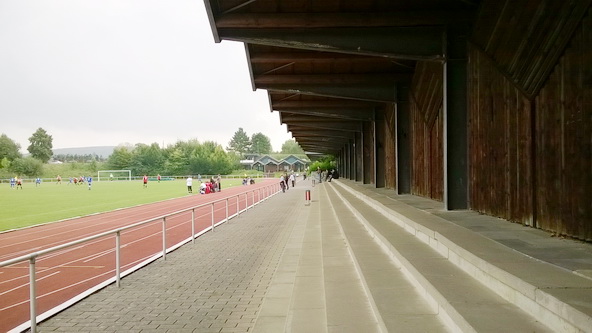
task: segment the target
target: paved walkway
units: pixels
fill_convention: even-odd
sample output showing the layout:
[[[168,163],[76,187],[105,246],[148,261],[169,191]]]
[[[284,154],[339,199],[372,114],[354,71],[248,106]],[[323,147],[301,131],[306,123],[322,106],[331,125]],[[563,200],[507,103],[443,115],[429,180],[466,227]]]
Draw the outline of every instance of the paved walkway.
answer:
[[[39,325],[39,332],[285,332],[368,332],[391,331],[388,327],[395,325],[414,331],[445,331],[446,327],[436,315],[425,307],[424,301],[410,294],[413,288],[403,286],[407,282],[401,277],[394,286],[392,267],[386,267],[375,244],[359,237],[365,237],[359,226],[344,213],[346,209],[333,199],[328,198],[324,183],[312,188],[307,180],[284,193],[280,193],[238,217],[197,239],[196,244],[188,244],[168,255],[166,261],[159,260],[123,279],[121,288],[109,286]],[[516,250],[584,276],[589,276],[592,269],[592,245],[551,237],[545,232],[470,212],[445,212],[440,203],[413,196],[395,196],[398,200],[463,226]],[[376,189],[348,181],[342,181],[349,186],[395,197],[391,190]],[[309,207],[304,203],[304,189],[312,189],[314,199]],[[375,309],[389,305],[387,312],[395,315],[382,319]],[[379,297],[367,298],[368,288],[380,290]],[[401,298],[403,294],[406,299],[399,305],[381,299]],[[356,250],[358,258],[368,257],[360,263],[352,258],[351,249]],[[409,313],[409,300],[413,298],[413,313]],[[357,274],[360,269],[365,272],[363,278]]]
[[[197,239],[194,245],[190,243],[167,255],[166,261],[159,260],[123,279],[121,289],[112,285],[42,323],[37,327],[40,332],[246,332],[251,331],[282,256],[286,250],[286,245],[296,227],[301,228],[307,221],[308,210],[303,208],[303,190],[290,189],[286,194],[280,193],[236,218]]]

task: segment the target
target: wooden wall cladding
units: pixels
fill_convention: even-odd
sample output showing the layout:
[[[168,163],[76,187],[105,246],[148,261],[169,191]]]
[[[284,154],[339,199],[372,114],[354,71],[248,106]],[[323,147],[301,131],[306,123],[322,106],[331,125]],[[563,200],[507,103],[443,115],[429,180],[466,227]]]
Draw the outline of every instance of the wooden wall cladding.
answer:
[[[475,44],[497,63],[502,73],[531,99],[537,95],[557,63],[570,39],[591,4],[592,0],[567,0],[557,1],[535,0],[490,0],[482,2],[480,13],[474,29],[472,39]]]
[[[557,65],[554,71],[536,99],[536,207],[537,225],[541,228],[592,242],[592,17],[589,13],[580,26],[566,51]]]
[[[384,124],[385,128],[384,131],[385,137],[383,141],[384,147],[384,152],[386,156],[385,169],[385,188],[391,189],[395,189],[396,187],[397,166],[396,149],[395,112],[395,104],[388,104],[384,113]]]
[[[441,63],[418,62],[416,73],[413,79],[411,92],[412,100],[411,104],[412,140],[412,181],[411,190],[413,194],[430,198],[439,201],[443,201],[444,178],[443,173],[443,139],[442,94],[443,67]]]
[[[471,209],[487,214],[532,226],[533,217],[532,210],[533,185],[532,168],[532,131],[531,104],[527,98],[496,70],[493,63],[477,49],[469,48],[469,76],[468,80],[469,94],[468,116],[469,128],[469,191]]]

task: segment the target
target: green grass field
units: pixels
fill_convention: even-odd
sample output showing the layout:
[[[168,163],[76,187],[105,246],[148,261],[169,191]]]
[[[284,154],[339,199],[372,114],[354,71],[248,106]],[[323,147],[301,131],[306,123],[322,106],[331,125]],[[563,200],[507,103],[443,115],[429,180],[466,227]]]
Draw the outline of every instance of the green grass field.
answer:
[[[130,181],[100,182],[94,181],[90,191],[86,184],[80,185],[69,185],[67,180],[60,185],[47,182],[36,188],[34,183],[23,183],[23,189],[11,189],[9,185],[5,183],[0,185],[0,231],[8,230],[101,212],[174,198],[187,196],[187,189],[184,180],[150,182],[145,190],[141,181]],[[222,189],[242,184],[242,179],[222,179]],[[199,182],[194,181],[194,193],[198,192]]]

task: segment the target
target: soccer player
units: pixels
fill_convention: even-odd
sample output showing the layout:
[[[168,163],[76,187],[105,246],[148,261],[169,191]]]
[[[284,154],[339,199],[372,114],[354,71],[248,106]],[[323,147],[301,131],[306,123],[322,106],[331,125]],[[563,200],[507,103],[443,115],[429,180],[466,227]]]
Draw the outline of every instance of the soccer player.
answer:
[[[16,181],[16,186],[17,190],[20,186],[21,191],[23,189],[22,186],[22,180],[19,176]]]
[[[143,187],[146,188],[147,188],[148,179],[147,175],[144,175],[143,178]]]
[[[41,182],[41,178],[39,177],[38,176],[35,180],[36,187],[40,186]]]
[[[92,182],[92,178],[90,175],[87,179],[88,189],[91,190]]]
[[[11,189],[14,189],[16,184],[16,177],[12,177],[10,180],[10,185]]]
[[[61,176],[59,174],[56,179],[57,179],[56,185],[57,184],[61,184],[62,180]]]

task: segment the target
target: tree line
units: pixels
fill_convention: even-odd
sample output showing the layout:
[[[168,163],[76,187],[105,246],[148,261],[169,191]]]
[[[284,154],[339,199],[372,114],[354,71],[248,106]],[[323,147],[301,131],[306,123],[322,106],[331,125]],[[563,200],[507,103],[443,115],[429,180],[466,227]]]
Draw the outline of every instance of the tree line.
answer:
[[[163,149],[156,143],[149,144],[121,145],[116,147],[111,155],[105,160],[105,167],[111,169],[130,169],[134,175],[154,174],[178,175],[201,174],[228,174],[235,170],[240,169],[240,160],[247,154],[269,154],[273,152],[269,137],[261,133],[255,133],[250,138],[243,129],[239,128],[229,142],[226,150],[218,143],[211,141],[200,142],[196,140],[180,141]],[[42,174],[43,165],[52,158],[53,138],[42,128],[38,128],[29,139],[30,144],[27,149],[30,153],[30,157],[23,157],[20,151],[21,146],[3,133],[0,137],[0,169],[20,175],[35,176]],[[86,155],[55,155],[54,159],[64,162],[102,162],[98,156],[90,154]],[[305,154],[300,146],[293,140],[287,140],[282,146],[280,153],[287,154]]]
[[[53,138],[43,128],[38,128],[29,139],[29,145],[27,149],[31,156],[24,158],[20,152],[21,145],[16,142],[4,134],[0,135],[0,169],[4,169],[19,174],[32,176],[40,174],[44,163],[49,161],[53,154],[52,150],[53,146]]]
[[[259,132],[254,134],[249,138],[248,134],[240,127],[234,134],[227,147],[227,150],[242,156],[246,154],[255,154],[264,155],[273,153],[273,151],[270,139],[265,135]],[[303,154],[305,153],[295,140],[286,140],[282,146],[280,153],[285,154]]]

